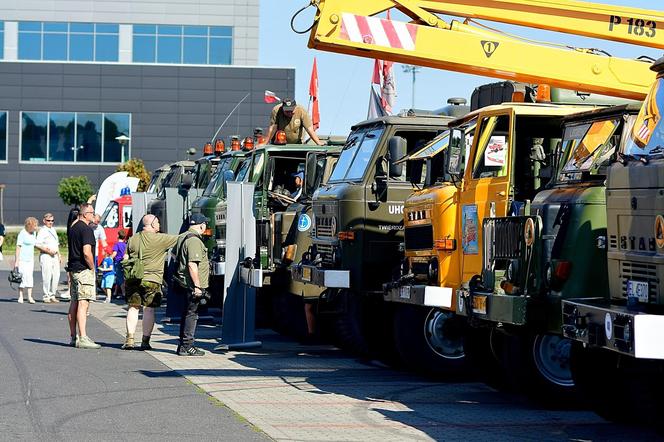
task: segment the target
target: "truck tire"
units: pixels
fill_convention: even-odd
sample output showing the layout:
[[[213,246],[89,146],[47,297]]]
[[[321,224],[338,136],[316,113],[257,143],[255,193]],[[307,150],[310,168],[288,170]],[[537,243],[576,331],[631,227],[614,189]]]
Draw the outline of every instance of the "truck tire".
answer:
[[[271,303],[272,328],[281,334],[297,338],[302,338],[306,332],[306,320],[304,314],[304,308],[301,298],[289,293],[278,290],[269,292]]]
[[[502,364],[507,377],[508,385],[514,389],[524,391],[533,401],[543,405],[557,407],[561,406],[568,407],[576,401],[577,394],[570,366],[570,354],[572,341],[556,335],[544,334],[530,335],[519,334],[515,335],[505,335],[505,344],[502,356]]]
[[[463,342],[464,321],[452,313],[439,310],[439,309],[406,304],[399,304],[395,306],[394,321],[394,339],[397,351],[403,362],[406,366],[414,370],[425,374],[437,376],[453,376],[461,374],[465,367],[465,356]]]
[[[467,327],[464,337],[464,350],[469,373],[492,387],[502,390],[507,390],[506,378],[500,358],[502,354],[504,345],[504,334],[498,331],[494,328],[480,327]]]
[[[343,349],[361,357],[370,357],[370,347],[366,332],[365,307],[364,298],[359,294],[348,290],[344,290],[339,293],[336,300],[340,311],[336,315],[334,321],[334,338],[336,343]]]

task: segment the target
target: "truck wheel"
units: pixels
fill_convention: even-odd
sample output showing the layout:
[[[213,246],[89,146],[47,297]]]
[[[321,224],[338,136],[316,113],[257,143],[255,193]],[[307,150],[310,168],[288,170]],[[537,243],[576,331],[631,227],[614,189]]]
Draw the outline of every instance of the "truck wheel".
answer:
[[[304,314],[304,307],[301,300],[295,295],[281,291],[275,291],[268,294],[271,300],[272,314],[272,325],[275,330],[281,334],[298,338],[304,336],[306,329],[306,322]]]
[[[557,406],[562,405],[569,406],[576,393],[574,382],[570,367],[570,354],[572,341],[556,335],[546,334],[524,336],[520,335],[506,335],[505,348],[503,354],[502,363],[511,386],[524,391],[532,400],[547,405]]]
[[[405,304],[395,305],[394,332],[394,337],[396,348],[404,364],[417,371],[432,375],[441,375],[448,376],[462,373],[465,363],[465,356],[463,344],[463,332],[465,325],[463,321],[451,312],[445,312],[438,309]]]
[[[341,310],[336,316],[334,323],[334,330],[335,340],[340,347],[356,355],[365,357],[370,355],[370,348],[365,329],[366,324],[364,299],[360,294],[349,291],[343,291],[338,294],[337,301]]]
[[[498,331],[494,328],[487,328],[467,327],[464,337],[464,350],[466,357],[466,362],[469,371],[484,382],[493,387],[499,389],[506,389],[504,370],[500,362],[504,344],[504,334]]]

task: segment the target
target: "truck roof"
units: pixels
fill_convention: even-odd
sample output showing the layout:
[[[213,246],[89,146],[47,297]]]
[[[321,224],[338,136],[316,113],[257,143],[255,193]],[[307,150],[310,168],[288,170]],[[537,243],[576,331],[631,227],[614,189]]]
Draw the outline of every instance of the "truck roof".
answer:
[[[315,151],[325,151],[329,150],[332,146],[320,146],[313,144],[291,144],[279,145],[267,144],[255,148],[256,151],[262,150],[270,152],[282,152]]]
[[[454,127],[458,126],[477,117],[481,113],[493,112],[507,109],[512,110],[515,114],[525,116],[563,116],[575,113],[596,109],[601,106],[595,105],[582,105],[578,104],[572,105],[564,105],[548,103],[534,103],[510,102],[497,105],[493,105],[478,109],[468,114],[449,123],[449,126]]]
[[[564,123],[570,123],[570,122],[596,119],[604,119],[611,116],[618,116],[626,114],[637,114],[641,108],[640,104],[630,103],[624,105],[605,107],[577,113],[570,115],[564,119]]]
[[[381,123],[387,125],[423,125],[440,126],[445,125],[456,118],[445,115],[425,114],[410,112],[411,111],[397,115],[387,116],[370,119],[360,122],[352,126],[350,130],[355,130],[359,127]]]

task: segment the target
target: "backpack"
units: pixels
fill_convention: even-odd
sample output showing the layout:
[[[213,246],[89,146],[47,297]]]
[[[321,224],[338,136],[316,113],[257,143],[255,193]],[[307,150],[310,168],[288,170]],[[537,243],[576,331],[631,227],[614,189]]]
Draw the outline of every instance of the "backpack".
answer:
[[[128,258],[122,262],[124,276],[126,281],[132,280],[136,280],[141,281],[144,276],[144,265],[142,259],[141,234],[140,232],[135,239],[138,241],[138,249],[137,256],[133,254],[129,253],[129,247],[126,252]]]

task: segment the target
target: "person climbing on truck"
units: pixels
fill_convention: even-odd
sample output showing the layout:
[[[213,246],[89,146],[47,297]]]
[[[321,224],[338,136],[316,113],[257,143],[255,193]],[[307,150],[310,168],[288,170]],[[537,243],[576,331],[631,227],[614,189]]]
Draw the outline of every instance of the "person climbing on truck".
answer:
[[[298,105],[295,100],[289,98],[282,101],[282,103],[274,107],[271,114],[267,137],[268,142],[272,142],[273,138],[278,131],[285,131],[288,144],[302,144],[302,140],[303,130],[306,131],[313,141],[318,145],[325,145],[317,136],[310,117],[305,109]]]

